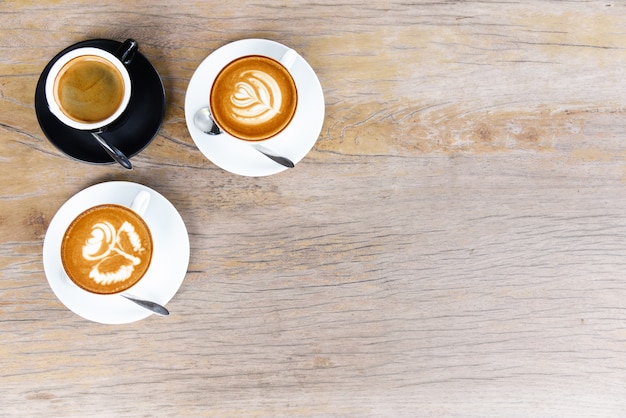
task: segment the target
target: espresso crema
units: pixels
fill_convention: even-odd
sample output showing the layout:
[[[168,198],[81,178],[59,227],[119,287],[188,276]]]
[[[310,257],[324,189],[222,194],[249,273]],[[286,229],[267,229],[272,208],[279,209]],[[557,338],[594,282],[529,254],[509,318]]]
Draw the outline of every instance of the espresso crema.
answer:
[[[152,255],[152,240],[150,232],[144,220],[132,210],[120,205],[107,204],[91,208],[80,214],[70,225],[64,235],[61,248],[61,257],[64,268],[70,279],[80,287],[93,293],[104,294],[118,293],[131,287],[141,279],[149,267]]]
[[[293,117],[297,103],[297,92],[294,80],[284,66],[278,62],[270,58],[262,56],[245,56],[230,63],[218,74],[211,90],[210,99],[211,112],[218,126],[230,134],[241,139],[253,141],[267,139],[281,132],[289,123]]]
[[[122,75],[112,63],[102,57],[93,55],[76,57],[64,65],[57,76],[54,86],[54,92],[55,100],[64,114],[75,121],[83,123],[95,123],[106,119],[114,114],[122,104],[125,89]]]

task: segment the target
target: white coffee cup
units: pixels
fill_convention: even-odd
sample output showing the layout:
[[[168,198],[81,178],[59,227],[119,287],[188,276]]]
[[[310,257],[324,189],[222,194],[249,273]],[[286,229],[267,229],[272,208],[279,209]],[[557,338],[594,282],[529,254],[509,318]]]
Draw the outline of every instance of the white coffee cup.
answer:
[[[142,189],[135,197],[130,206],[107,203],[91,207],[80,213],[70,224],[64,233],[60,252],[61,262],[68,281],[88,292],[103,295],[111,295],[126,291],[136,286],[147,273],[151,263],[154,246],[152,234],[149,226],[143,217],[150,203],[150,193]]]
[[[45,96],[51,113],[60,121],[71,128],[94,132],[101,132],[120,118],[128,106],[131,97],[132,85],[127,66],[131,61],[137,49],[137,43],[130,39],[123,43],[115,54],[97,47],[83,47],[71,50],[60,57],[52,66],[47,76],[45,84]],[[103,94],[89,96],[81,86],[82,79],[90,81],[98,79],[97,84],[91,91],[99,88]],[[68,103],[80,110],[81,114],[73,114]],[[63,99],[60,89],[71,92],[66,94],[70,99]],[[106,101],[109,94],[116,96],[114,103]],[[90,116],[86,118],[82,116],[90,112],[95,116],[105,116],[96,118]],[[110,92],[113,86],[123,91]],[[76,81],[70,80],[73,76]]]
[[[289,48],[278,60],[269,56],[253,54],[239,57],[226,64],[220,71],[211,86],[209,97],[209,107],[201,109],[212,121],[215,127],[208,133],[214,135],[226,133],[233,137],[246,142],[259,142],[270,139],[281,133],[291,122],[297,110],[298,100],[298,89],[290,70],[298,56],[295,50]]]

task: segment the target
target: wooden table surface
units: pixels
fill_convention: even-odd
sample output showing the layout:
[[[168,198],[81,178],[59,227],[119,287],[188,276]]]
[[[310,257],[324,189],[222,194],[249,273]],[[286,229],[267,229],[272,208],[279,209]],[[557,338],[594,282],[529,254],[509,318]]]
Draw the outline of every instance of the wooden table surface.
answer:
[[[391,1],[182,2],[160,1],[0,1],[0,334],[0,416],[336,416],[545,416],[624,417],[626,406],[626,5],[610,1]],[[42,242],[51,219],[66,199],[89,186],[114,179],[141,183],[165,195],[179,211],[189,231],[191,255],[187,276],[169,305],[171,317],[151,317],[127,325],[103,325],[84,320],[63,306],[49,287],[42,265]],[[214,165],[196,148],[184,122],[184,94],[194,70],[210,52],[232,41],[254,37],[268,38],[295,48],[314,67],[323,87],[327,109],[323,129],[312,151],[293,170],[261,178],[236,176]],[[114,165],[95,166],[71,160],[49,143],[35,118],[34,89],[44,67],[58,51],[76,42],[94,38],[123,39],[133,37],[163,78],[167,99],[164,122],[154,142],[133,159],[133,172]]]

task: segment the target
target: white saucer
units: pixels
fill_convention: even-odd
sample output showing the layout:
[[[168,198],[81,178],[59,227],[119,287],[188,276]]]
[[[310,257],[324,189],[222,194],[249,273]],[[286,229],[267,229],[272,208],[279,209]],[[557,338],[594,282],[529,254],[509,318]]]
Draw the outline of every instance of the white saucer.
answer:
[[[201,132],[193,123],[194,114],[199,108],[208,107],[210,88],[220,69],[238,57],[249,55],[264,55],[278,60],[290,48],[277,42],[261,39],[245,39],[222,46],[209,55],[199,66],[194,73],[187,88],[185,103],[185,117],[190,134],[199,150],[212,162],[223,169],[239,175],[252,176],[264,176],[281,172],[286,168],[274,162],[246,143],[225,133],[218,136],[210,136]],[[298,92],[298,106],[292,122],[284,131],[272,138],[262,142],[263,146],[297,163],[311,150],[317,140],[323,125],[325,110],[324,96],[321,85],[314,71],[304,58],[299,55],[290,70],[295,81]]]
[[[114,203],[129,206],[137,194],[143,190],[150,193],[149,205],[143,217],[150,228],[154,243],[154,251],[151,264],[144,278],[127,293],[134,296],[164,305],[175,295],[182,283],[187,271],[190,253],[189,237],[184,222],[177,210],[164,196],[145,186],[129,182],[107,182],[92,186],[79,192],[62,205],[51,221],[44,240],[43,251],[44,270],[51,288],[61,302],[69,309],[81,317],[96,322],[107,324],[120,324],[132,322],[146,318],[151,312],[118,295],[95,295],[81,289],[70,281],[65,275],[60,258],[60,248],[63,233],[73,219],[88,208],[99,204]]]

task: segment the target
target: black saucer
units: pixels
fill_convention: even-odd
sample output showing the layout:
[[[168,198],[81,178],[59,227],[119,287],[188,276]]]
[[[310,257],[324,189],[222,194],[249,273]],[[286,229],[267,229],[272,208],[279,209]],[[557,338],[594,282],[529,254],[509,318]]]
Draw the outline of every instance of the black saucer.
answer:
[[[138,52],[128,67],[132,85],[132,92],[128,108],[120,120],[101,135],[110,143],[130,158],[145,148],[156,135],[162,123],[165,112],[165,92],[162,81],[157,71],[143,55]],[[35,107],[38,120],[44,133],[51,143],[68,156],[84,162],[99,164],[108,164],[114,161],[97,142],[88,131],[76,130],[61,123],[49,110],[45,96],[45,80],[52,66],[60,56],[71,50],[81,47],[95,46],[114,53],[122,43],[105,39],[96,39],[77,43],[67,48],[54,57],[45,68],[38,81],[35,94]]]

